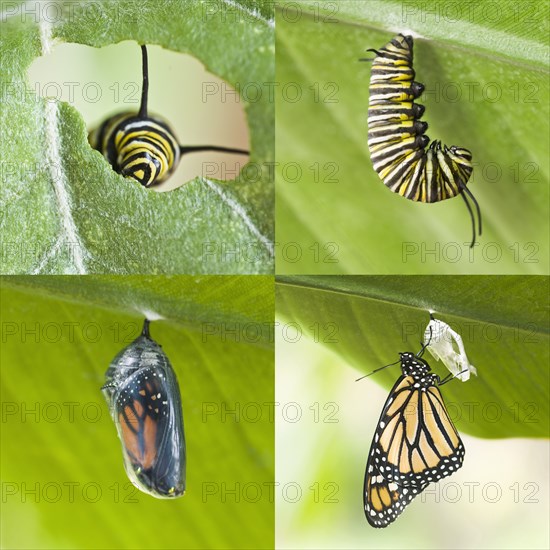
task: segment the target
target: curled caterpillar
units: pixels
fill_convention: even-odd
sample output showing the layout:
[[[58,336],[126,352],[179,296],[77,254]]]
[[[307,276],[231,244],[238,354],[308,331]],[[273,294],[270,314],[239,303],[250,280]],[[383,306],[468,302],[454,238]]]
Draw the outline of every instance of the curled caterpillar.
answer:
[[[170,125],[160,117],[148,115],[148,61],[146,45],[141,45],[143,78],[141,104],[138,113],[122,113],[109,117],[97,128],[90,132],[88,137],[91,147],[101,152],[117,173],[134,179],[146,187],[156,186],[166,180],[176,169],[182,155],[195,152],[210,151],[248,155],[249,151],[240,149],[206,145],[181,147]]]
[[[368,147],[373,166],[383,182],[390,190],[410,200],[427,203],[440,201],[461,195],[471,217],[473,236],[470,247],[474,246],[476,239],[476,224],[472,207],[468,199],[474,203],[478,218],[478,234],[482,233],[481,211],[477,202],[467,185],[473,169],[471,151],[457,146],[448,147],[435,140],[428,146],[430,139],[425,134],[429,124],[420,120],[426,107],[413,102],[423,93],[424,85],[414,81],[415,73],[413,66],[413,37],[400,34],[379,50],[368,49],[376,54],[374,59],[360,59],[360,61],[372,61],[372,65],[369,92],[368,127]]]
[[[146,318],[140,336],[115,356],[106,372],[106,384],[101,388],[106,399],[122,445],[125,469],[129,478],[138,489],[157,498],[175,498],[184,494],[186,485],[186,450],[180,392],[175,373],[168,358],[159,344],[152,339],[149,333],[149,322]]]

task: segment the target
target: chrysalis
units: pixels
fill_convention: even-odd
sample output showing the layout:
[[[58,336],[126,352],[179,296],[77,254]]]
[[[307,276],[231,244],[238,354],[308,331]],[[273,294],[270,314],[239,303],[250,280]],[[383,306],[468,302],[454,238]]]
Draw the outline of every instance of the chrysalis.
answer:
[[[457,378],[464,382],[469,380],[470,372],[477,376],[477,370],[469,361],[465,351],[464,345],[461,336],[456,332],[447,324],[435,318],[430,314],[431,321],[425,329],[424,340],[427,349],[436,360],[441,360],[448,370]]]
[[[175,373],[168,358],[159,345],[149,336],[149,320],[145,319],[142,334],[113,359],[106,373],[106,384],[101,388],[106,399],[122,445],[125,468],[129,478],[138,489],[157,498],[174,498],[185,494],[186,478],[186,452],[182,408],[179,388]]]

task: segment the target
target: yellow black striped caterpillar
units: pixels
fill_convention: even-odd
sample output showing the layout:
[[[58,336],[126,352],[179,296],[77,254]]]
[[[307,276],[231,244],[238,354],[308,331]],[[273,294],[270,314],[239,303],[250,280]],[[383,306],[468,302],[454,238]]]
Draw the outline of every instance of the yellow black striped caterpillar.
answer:
[[[429,124],[420,120],[425,110],[424,106],[413,102],[423,93],[424,85],[414,81],[415,73],[413,66],[413,37],[399,34],[379,50],[370,49],[375,55],[374,59],[360,59],[360,61],[372,61],[369,94],[368,125],[368,147],[373,166],[383,182],[390,190],[410,200],[427,203],[440,201],[460,195],[464,201],[472,221],[473,238],[470,247],[474,246],[476,239],[476,226],[474,214],[468,198],[472,200],[477,211],[479,236],[482,232],[481,212],[477,202],[467,185],[473,169],[471,152],[463,147],[454,146],[448,147],[435,140],[426,148],[431,140],[425,134]]]
[[[102,153],[117,173],[134,179],[146,187],[156,186],[166,180],[177,167],[182,155],[195,152],[212,151],[248,155],[249,151],[240,149],[206,145],[182,147],[167,122],[156,116],[148,116],[148,61],[146,45],[141,45],[143,79],[140,109],[138,113],[123,112],[110,117],[89,134],[89,142],[92,147]]]

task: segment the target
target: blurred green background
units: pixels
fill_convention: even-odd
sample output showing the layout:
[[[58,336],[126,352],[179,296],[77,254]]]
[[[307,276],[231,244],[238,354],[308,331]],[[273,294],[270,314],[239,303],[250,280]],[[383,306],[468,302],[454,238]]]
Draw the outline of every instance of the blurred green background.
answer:
[[[276,468],[279,487],[276,503],[276,548],[462,549],[547,548],[550,543],[547,520],[550,509],[548,419],[549,364],[548,277],[311,277],[280,276],[276,285],[276,401],[281,404],[276,424]],[[397,352],[418,351],[420,339],[429,320],[428,309],[462,335],[469,360],[477,367],[478,375],[467,382],[452,381],[441,388],[449,412],[462,437],[467,452],[462,469],[418,495],[395,522],[383,530],[373,529],[364,518],[362,495],[366,461],[377,422],[390,389],[401,372],[397,364],[356,383],[357,378],[397,359]],[[427,353],[425,357],[436,374],[445,377],[447,370]]]
[[[2,415],[1,428],[1,469],[2,495],[1,546],[9,548],[273,548],[274,531],[273,499],[268,488],[274,481],[274,426],[266,404],[274,401],[273,308],[273,283],[271,277],[97,277],[3,277],[0,281],[2,343],[0,357]],[[101,392],[105,372],[114,355],[138,335],[145,313],[150,318],[166,317],[151,324],[151,336],[160,343],[171,361],[180,383],[187,444],[187,493],[177,500],[159,500],[135,490],[125,475],[120,443]]]

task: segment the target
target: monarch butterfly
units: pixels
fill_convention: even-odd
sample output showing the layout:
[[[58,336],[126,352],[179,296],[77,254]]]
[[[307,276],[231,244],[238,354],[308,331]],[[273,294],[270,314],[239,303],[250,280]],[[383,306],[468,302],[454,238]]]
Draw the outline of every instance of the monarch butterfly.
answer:
[[[122,444],[125,469],[129,478],[138,489],[157,498],[173,498],[185,494],[186,468],[186,451],[180,393],[175,373],[168,358],[159,345],[149,335],[149,320],[145,319],[141,335],[115,357],[106,372],[106,383],[102,388]]]
[[[90,132],[88,137],[91,147],[101,152],[117,173],[134,179],[146,187],[156,186],[166,180],[177,167],[182,155],[195,152],[208,151],[241,154],[249,154],[247,150],[214,146],[180,146],[175,134],[166,121],[156,116],[148,116],[148,59],[146,45],[141,45],[143,79],[140,109],[138,113],[121,113],[108,118],[96,129]]]
[[[452,379],[452,374],[442,380],[432,372],[427,362],[421,358],[425,345],[417,355],[410,352],[400,353],[401,375],[392,389],[382,411],[371,446],[366,467],[363,496],[365,515],[370,525],[377,528],[385,527],[394,521],[413,498],[422,492],[430,482],[435,482],[451,474],[462,466],[465,450],[462,442],[446,410],[443,399],[438,387]]]
[[[474,214],[468,198],[472,200],[477,211],[479,236],[482,232],[481,212],[477,202],[467,185],[473,169],[471,152],[463,147],[442,145],[440,141],[433,141],[426,150],[430,140],[425,134],[429,124],[420,120],[426,107],[413,102],[424,92],[424,85],[414,81],[415,73],[413,66],[413,37],[400,34],[379,50],[367,49],[377,55],[372,59],[359,59],[373,62],[370,81],[368,119],[368,147],[373,166],[383,182],[390,190],[408,199],[425,203],[437,202],[460,195],[464,201],[472,221],[473,238],[470,247],[474,246],[476,239],[476,227]]]

